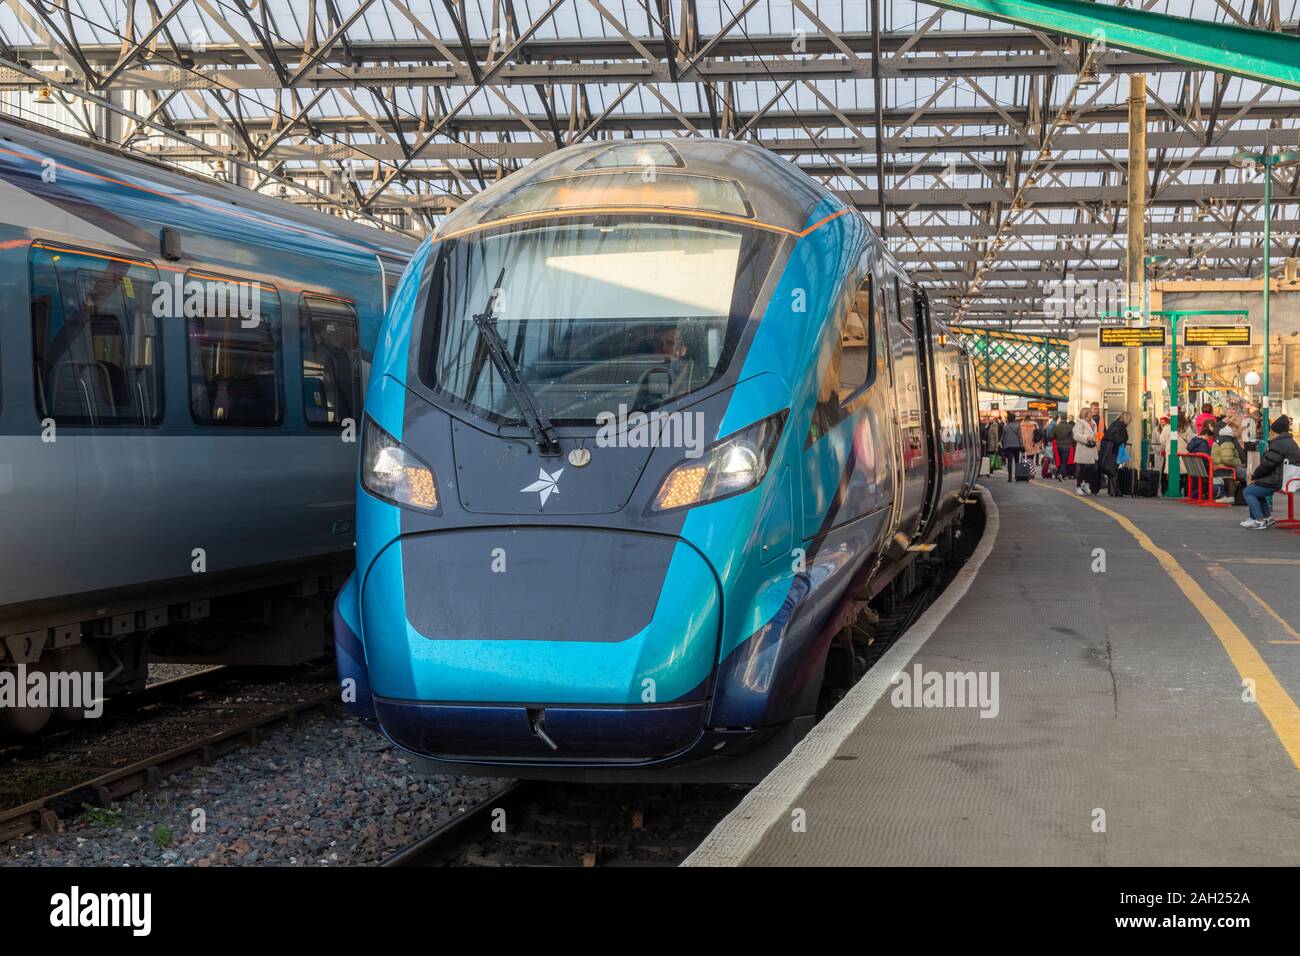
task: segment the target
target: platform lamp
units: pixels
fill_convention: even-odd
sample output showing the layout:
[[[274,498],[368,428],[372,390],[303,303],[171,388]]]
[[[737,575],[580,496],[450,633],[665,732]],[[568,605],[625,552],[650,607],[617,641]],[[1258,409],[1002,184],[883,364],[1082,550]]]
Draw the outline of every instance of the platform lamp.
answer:
[[[1267,146],[1264,151],[1259,153],[1239,151],[1233,155],[1232,163],[1240,168],[1263,169],[1264,176],[1263,292],[1263,381],[1261,406],[1262,428],[1259,438],[1259,449],[1262,454],[1267,446],[1270,423],[1270,387],[1269,378],[1271,243],[1272,177],[1274,168],[1300,164],[1300,151],[1288,150],[1275,153]]]

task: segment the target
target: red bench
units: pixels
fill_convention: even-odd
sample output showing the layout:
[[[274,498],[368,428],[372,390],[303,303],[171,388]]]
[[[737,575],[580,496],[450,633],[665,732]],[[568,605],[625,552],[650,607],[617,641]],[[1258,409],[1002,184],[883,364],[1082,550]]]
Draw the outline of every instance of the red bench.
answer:
[[[1276,521],[1275,526],[1279,528],[1296,529],[1296,533],[1300,533],[1300,521],[1294,516],[1294,504],[1296,496],[1300,493],[1300,479],[1293,478],[1287,484],[1286,488],[1280,489],[1278,493],[1288,495],[1288,511],[1286,519]]]

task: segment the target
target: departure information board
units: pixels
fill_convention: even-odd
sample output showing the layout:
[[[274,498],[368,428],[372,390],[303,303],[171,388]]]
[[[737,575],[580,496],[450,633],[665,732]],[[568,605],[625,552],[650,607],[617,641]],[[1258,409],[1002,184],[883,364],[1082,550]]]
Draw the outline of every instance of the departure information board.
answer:
[[[1103,326],[1098,329],[1098,348],[1123,348],[1164,347],[1166,340],[1166,330],[1164,326]]]
[[[1184,346],[1227,347],[1241,347],[1250,346],[1252,342],[1251,327],[1248,323],[1241,325],[1184,326],[1183,337]]]

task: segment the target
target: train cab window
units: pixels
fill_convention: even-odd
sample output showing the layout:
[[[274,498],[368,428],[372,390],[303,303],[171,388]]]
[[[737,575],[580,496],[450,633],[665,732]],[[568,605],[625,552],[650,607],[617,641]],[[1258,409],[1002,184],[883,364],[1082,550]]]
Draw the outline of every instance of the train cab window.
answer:
[[[337,298],[303,292],[299,306],[303,363],[303,395],[305,416],[308,424],[340,427],[346,419],[356,420],[360,406],[359,332],[356,311],[352,304]]]
[[[258,282],[191,271],[185,274],[185,299],[183,306],[188,338],[191,418],[198,424],[217,426],[268,427],[280,425],[283,417],[280,347],[281,307],[277,289]]]
[[[29,259],[35,393],[38,413],[61,424],[81,426],[154,426],[161,422],[163,411],[163,380],[161,354],[161,321],[153,309],[157,272],[152,263],[37,242],[32,245]]]

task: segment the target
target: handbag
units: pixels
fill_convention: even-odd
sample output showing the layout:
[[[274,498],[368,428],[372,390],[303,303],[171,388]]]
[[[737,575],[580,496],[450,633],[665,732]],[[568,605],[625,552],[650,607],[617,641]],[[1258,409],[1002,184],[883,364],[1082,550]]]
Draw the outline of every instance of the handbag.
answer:
[[[1286,492],[1293,492],[1300,493],[1300,465],[1292,464],[1288,461],[1284,460],[1282,464],[1282,483],[1279,490]],[[1293,488],[1292,484],[1293,481],[1297,483]]]

